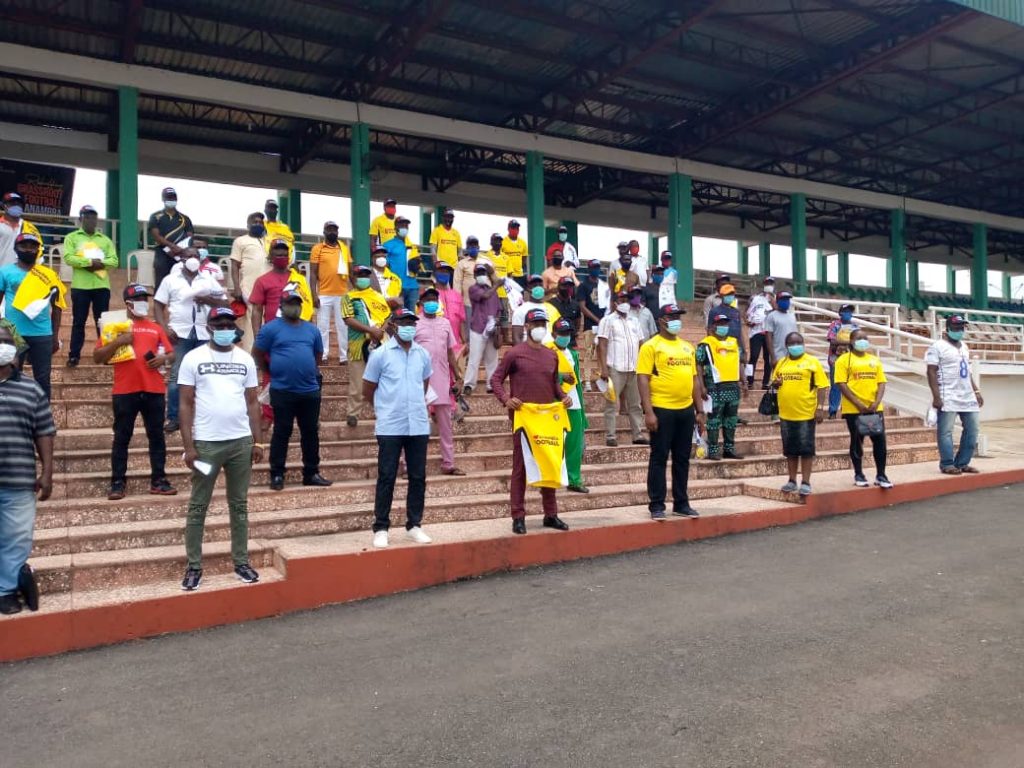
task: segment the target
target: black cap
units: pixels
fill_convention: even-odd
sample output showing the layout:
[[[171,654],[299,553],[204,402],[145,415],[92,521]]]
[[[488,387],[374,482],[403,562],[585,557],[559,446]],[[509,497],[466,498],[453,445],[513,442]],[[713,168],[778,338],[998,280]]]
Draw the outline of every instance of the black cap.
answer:
[[[575,286],[575,280],[570,276],[565,276],[560,278],[558,282],[558,286]]]
[[[672,303],[661,306],[661,316],[678,316],[686,313],[686,310],[674,303]]]
[[[493,241],[496,239],[501,240],[505,239],[504,238],[504,236],[499,233],[492,233],[491,237],[490,235],[490,240]]]
[[[468,245],[471,243],[475,243],[479,246],[479,241],[477,237],[473,235],[469,235],[466,240],[466,244]]]
[[[149,297],[152,295],[148,287],[139,283],[130,283],[123,288],[122,296],[124,300],[133,300],[144,297]]]
[[[709,317],[711,323],[716,323],[720,321],[729,322],[731,318],[727,314],[719,312],[714,314]]]
[[[410,223],[410,219],[404,216],[398,216],[395,220],[396,224],[403,222],[408,223]]]
[[[287,249],[291,248],[287,240],[281,239],[280,238],[272,241],[270,245],[270,250],[283,247],[283,248]]]
[[[848,310],[852,312],[855,310],[855,305],[851,303],[844,303],[839,306],[839,311]]]
[[[383,201],[383,205],[385,206],[392,205],[397,205],[397,200],[393,198],[388,198]]]
[[[652,266],[651,271],[654,272],[664,272],[665,268],[665,267],[659,264],[657,265]]]
[[[23,203],[24,201],[22,196],[16,192],[12,191],[4,194],[2,200],[5,205],[10,205],[16,203]]]
[[[377,246],[373,248],[372,253],[374,255],[378,253],[387,253],[387,249],[381,245],[377,245]]]
[[[404,323],[409,321],[414,322],[418,322],[419,318],[414,312],[403,307],[394,310],[392,317],[398,323]]]
[[[175,189],[171,187],[167,187],[162,190],[161,197],[163,200],[170,199],[177,199],[177,194]]]
[[[660,258],[663,260],[667,259],[672,261],[673,257],[672,251],[666,250],[660,254]]]
[[[588,267],[601,267],[602,263],[597,259],[592,259],[588,261]]]
[[[762,282],[764,283],[762,284],[773,284],[776,282],[774,277],[770,276],[766,276]]]
[[[433,286],[428,286],[422,290],[420,294],[420,298],[423,299],[432,294],[435,298],[439,297],[439,292],[437,288]]]
[[[560,318],[553,324],[553,332],[558,333],[566,334],[572,332],[573,328],[572,324],[566,318]]]
[[[279,209],[279,202],[275,199],[267,199],[265,203],[265,208],[271,206]]]
[[[357,265],[354,270],[354,274],[358,276],[364,276],[368,277],[372,275],[373,271],[371,267],[367,265]]]
[[[946,326],[949,327],[955,325],[963,326],[970,323],[966,320],[963,315],[958,314],[954,314],[947,316],[946,321]]]
[[[559,225],[557,232],[566,232],[567,234],[568,230],[567,227],[563,225]]]
[[[91,205],[86,204],[81,207],[79,213],[80,216],[84,216],[88,214],[94,214],[98,215],[97,210]]]
[[[525,323],[538,322],[547,322],[548,320],[547,313],[541,309],[531,309],[526,314],[525,319]]]
[[[297,301],[302,302],[303,298],[300,292],[294,289],[289,289],[282,292],[280,302],[283,303],[287,301]]]
[[[777,294],[777,298],[781,299],[782,298],[792,298],[792,293],[787,291],[783,291]]]
[[[508,228],[518,228],[521,226],[519,221],[514,219],[511,219],[508,223]]]
[[[731,279],[730,274],[722,272],[717,274],[715,278],[716,282],[720,282],[724,281],[729,282]]]
[[[30,242],[40,246],[42,242],[39,236],[31,232],[23,232],[15,237],[15,244],[23,242]]]
[[[537,274],[532,274],[526,279],[526,283],[528,286],[537,283],[543,284],[543,279],[541,275]]]

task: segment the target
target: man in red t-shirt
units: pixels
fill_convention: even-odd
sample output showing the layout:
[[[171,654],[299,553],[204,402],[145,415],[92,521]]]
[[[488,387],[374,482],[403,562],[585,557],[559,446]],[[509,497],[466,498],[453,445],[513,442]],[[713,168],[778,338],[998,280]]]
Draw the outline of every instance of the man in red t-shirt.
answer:
[[[254,339],[261,327],[277,317],[281,299],[285,286],[289,283],[291,274],[291,261],[286,241],[276,239],[270,247],[270,260],[272,269],[257,278],[248,302],[256,308],[252,318]]]
[[[148,440],[151,469],[150,493],[156,495],[174,495],[178,492],[169,482],[165,474],[166,446],[163,428],[166,388],[161,368],[173,362],[173,346],[162,327],[149,319],[151,294],[146,286],[132,282],[123,290],[123,297],[132,329],[119,335],[105,344],[99,339],[93,354],[94,363],[106,365],[118,350],[130,345],[134,352],[134,359],[113,364],[113,388],[114,434],[111,460],[112,478],[108,500],[119,500],[125,497],[129,445],[133,435],[136,418],[141,412]]]

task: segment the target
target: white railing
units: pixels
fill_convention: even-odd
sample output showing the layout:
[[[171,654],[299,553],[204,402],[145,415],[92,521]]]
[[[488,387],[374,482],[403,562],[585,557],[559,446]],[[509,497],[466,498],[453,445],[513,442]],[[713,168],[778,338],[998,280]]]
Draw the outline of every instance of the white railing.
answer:
[[[1004,361],[1013,362],[1024,362],[1024,314],[993,310],[976,310],[934,306],[927,309],[925,322],[933,338],[940,338],[945,328],[945,318],[951,315],[962,315],[968,322],[966,327],[965,340],[979,359],[988,362]]]

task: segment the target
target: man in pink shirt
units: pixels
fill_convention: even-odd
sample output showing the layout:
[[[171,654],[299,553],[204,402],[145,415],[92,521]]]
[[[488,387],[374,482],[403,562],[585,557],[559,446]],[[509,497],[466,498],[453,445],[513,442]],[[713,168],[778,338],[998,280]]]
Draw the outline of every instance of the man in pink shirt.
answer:
[[[451,391],[451,373],[456,365],[455,354],[456,336],[447,318],[439,316],[440,307],[439,290],[429,286],[420,294],[421,319],[416,325],[414,341],[426,350],[431,360],[431,374],[429,382],[428,404],[431,417],[437,426],[441,450],[443,474],[462,476],[466,473],[456,467],[454,461],[454,445],[452,421],[453,401]],[[430,402],[435,394],[437,399]]]
[[[455,355],[459,355],[465,346],[468,340],[462,337],[466,316],[462,293],[454,288],[454,268],[445,262],[439,262],[436,267],[435,277],[441,311],[451,326],[456,340]]]

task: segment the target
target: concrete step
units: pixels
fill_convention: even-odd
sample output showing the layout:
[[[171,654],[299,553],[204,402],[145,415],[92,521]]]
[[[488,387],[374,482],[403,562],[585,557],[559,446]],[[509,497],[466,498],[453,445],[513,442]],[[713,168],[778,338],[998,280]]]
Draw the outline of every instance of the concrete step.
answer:
[[[61,450],[55,451],[55,471],[59,473],[108,472],[110,467],[110,449]],[[377,443],[373,438],[344,440],[321,440],[321,458],[324,463],[376,461]],[[780,448],[778,441],[778,427],[769,423],[744,426],[738,433],[737,450],[742,455],[766,455],[777,454]],[[454,442],[457,464],[463,466],[463,459],[475,457],[509,441],[509,433],[504,431],[478,435],[455,435]],[[822,424],[817,433],[819,450],[839,449],[848,444],[848,435],[845,423]],[[926,441],[933,432],[917,421],[917,426],[895,428],[890,423],[887,430],[889,445]],[[141,447],[129,449],[129,470],[146,474],[149,469],[149,454],[144,442]],[[603,426],[587,429],[586,437],[587,447],[594,448],[605,448],[605,432]],[[298,465],[301,461],[301,447],[293,442],[289,447],[287,464]],[[620,447],[630,446],[631,438],[629,427],[621,426],[618,431]],[[436,437],[431,437],[428,457],[440,459],[440,443]],[[169,455],[168,465],[174,465],[181,449],[176,446]]]

